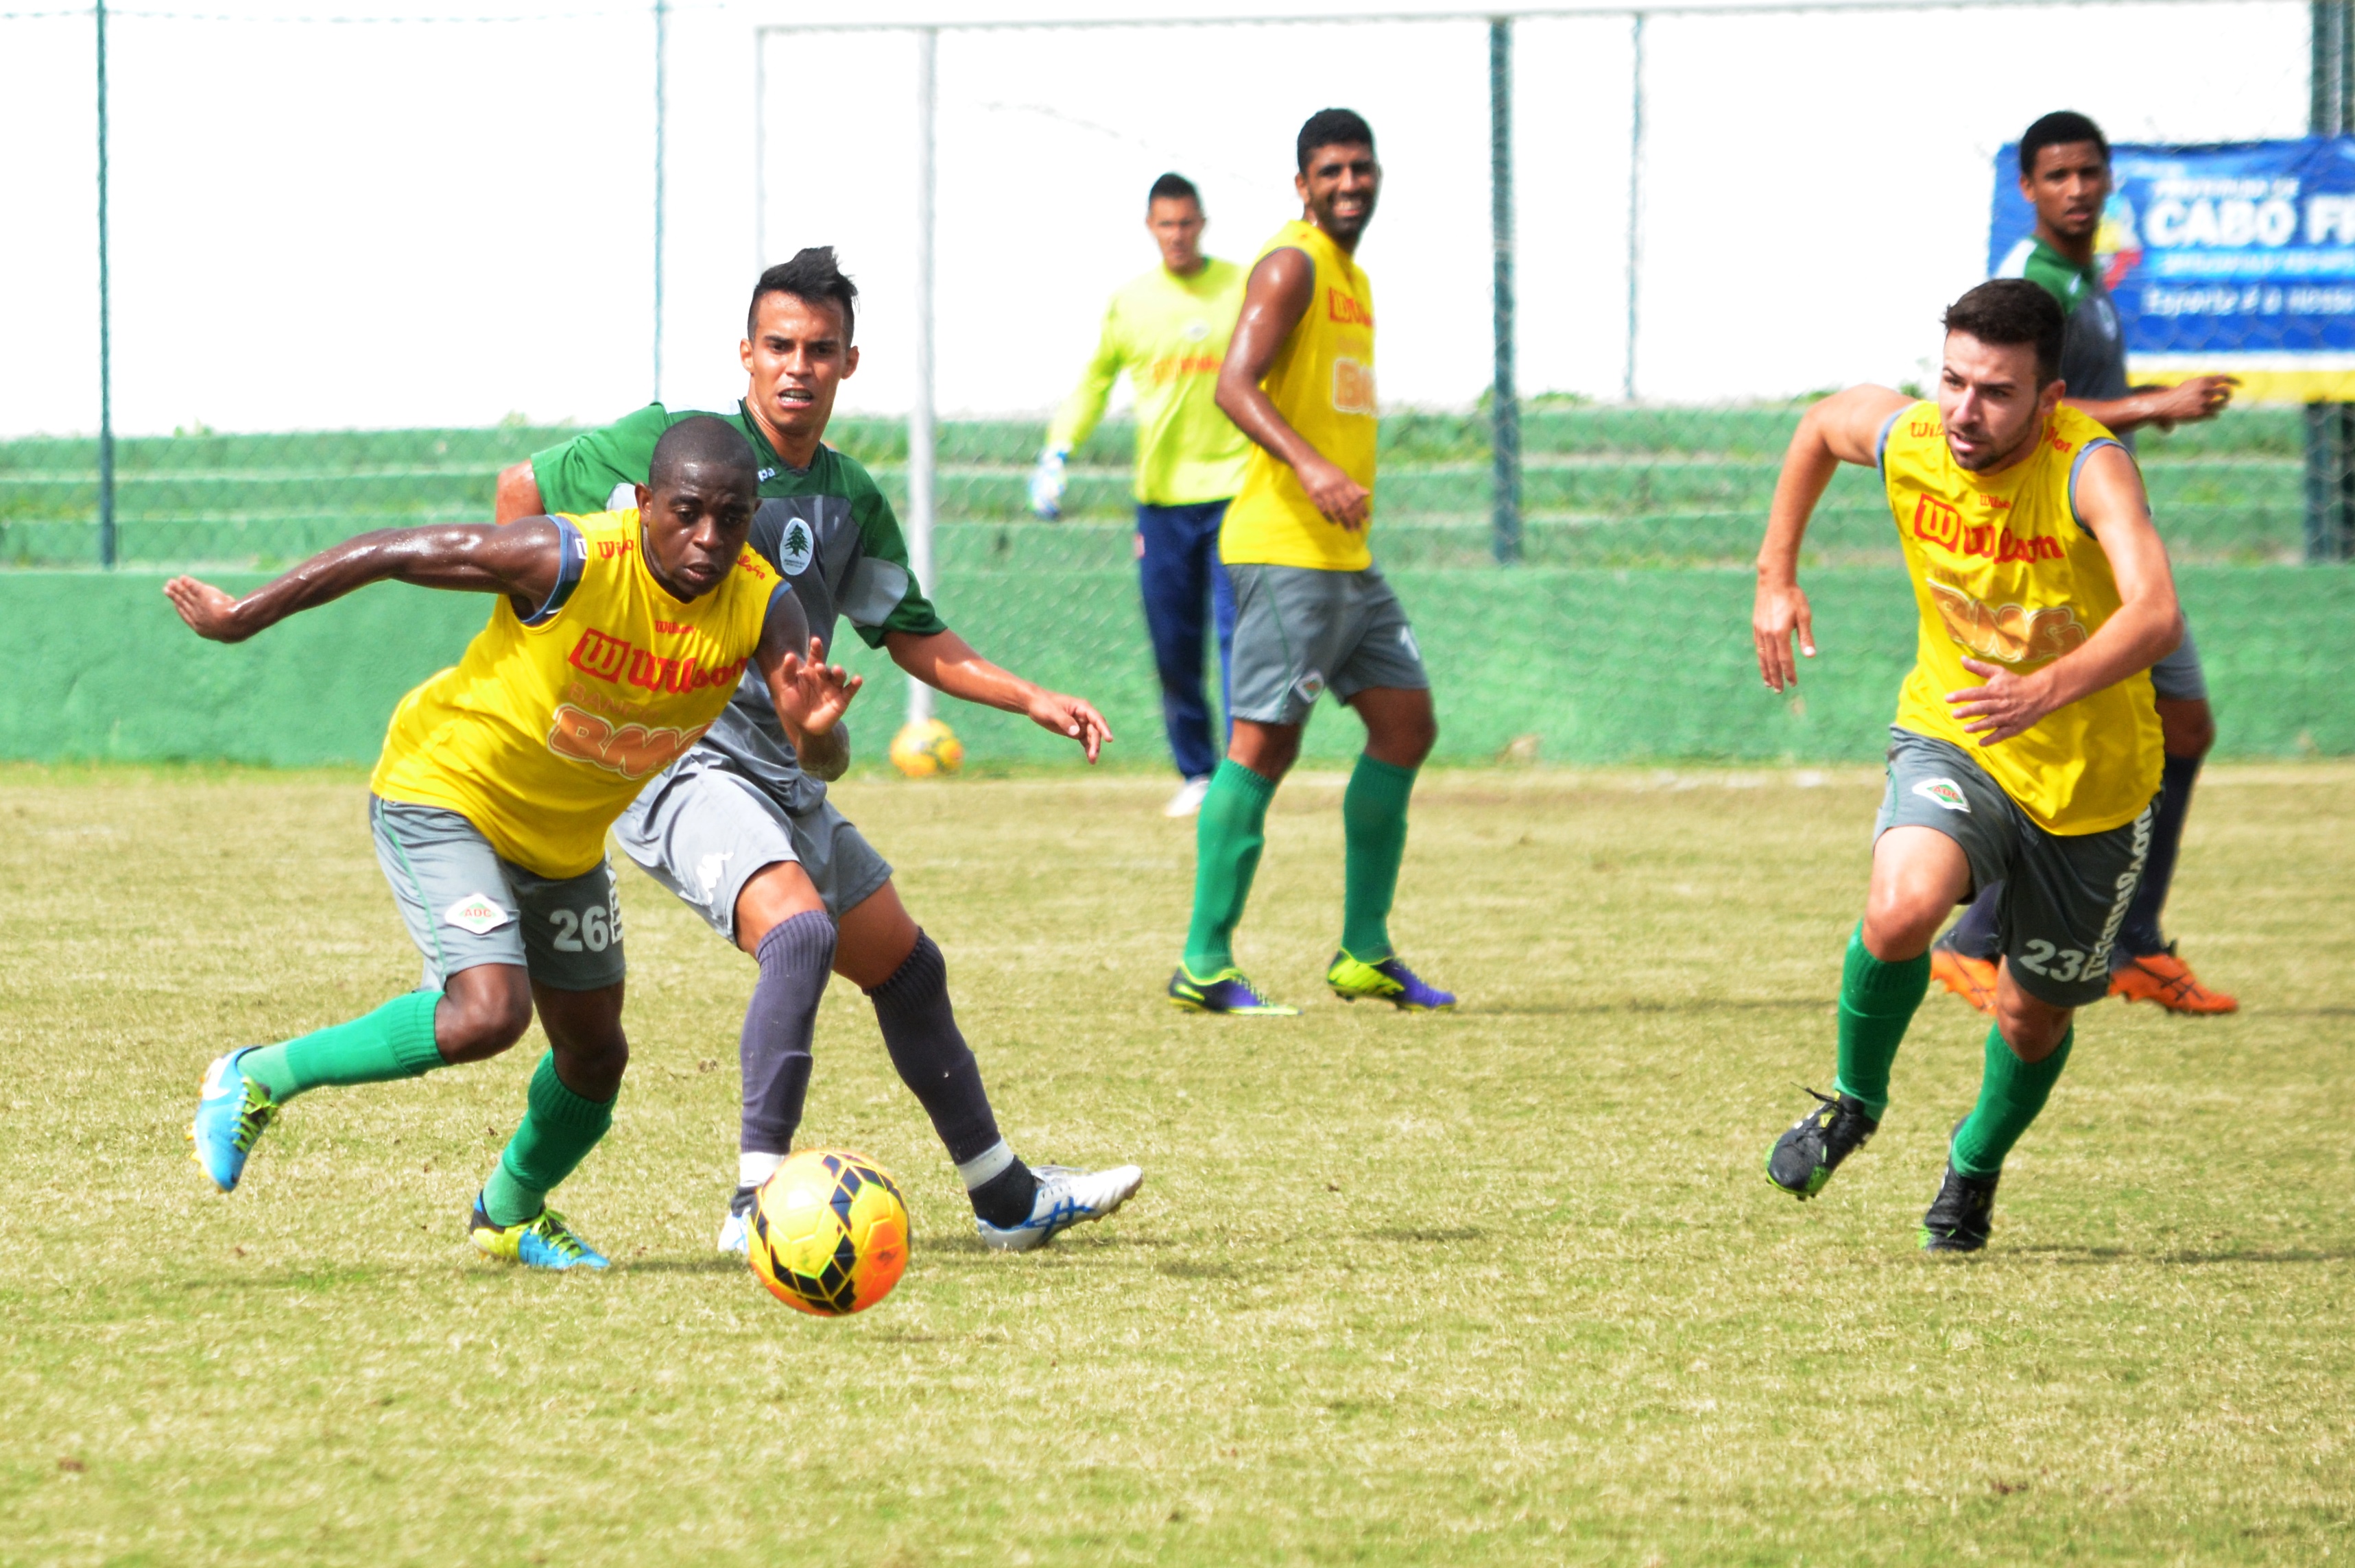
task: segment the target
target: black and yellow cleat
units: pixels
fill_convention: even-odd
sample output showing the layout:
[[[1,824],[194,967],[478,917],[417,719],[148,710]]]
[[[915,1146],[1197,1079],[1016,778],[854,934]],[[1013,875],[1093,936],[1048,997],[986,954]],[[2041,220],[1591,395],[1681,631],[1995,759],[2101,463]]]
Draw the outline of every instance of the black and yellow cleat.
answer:
[[[1921,1247],[1927,1252],[1971,1253],[1984,1249],[1990,1238],[1992,1205],[2001,1174],[1979,1180],[1957,1171],[1949,1161],[1939,1192],[1924,1216],[1919,1234]]]
[[[1845,1094],[1828,1097],[1810,1089],[1806,1091],[1821,1103],[1787,1129],[1771,1148],[1765,1169],[1770,1180],[1777,1187],[1804,1201],[1818,1193],[1838,1166],[1877,1131],[1879,1121],[1866,1115],[1861,1102]]]
[[[1235,968],[1227,968],[1206,979],[1198,979],[1181,963],[1167,986],[1167,996],[1172,1004],[1185,1011],[1238,1016],[1289,1017],[1298,1015],[1298,1008],[1266,1001]]]

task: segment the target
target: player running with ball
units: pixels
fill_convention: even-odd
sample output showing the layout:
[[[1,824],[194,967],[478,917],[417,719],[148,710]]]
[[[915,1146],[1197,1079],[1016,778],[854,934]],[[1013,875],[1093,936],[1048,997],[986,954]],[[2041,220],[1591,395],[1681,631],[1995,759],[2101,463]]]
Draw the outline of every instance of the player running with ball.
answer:
[[[943,953],[900,903],[889,864],[826,798],[826,783],[847,767],[846,730],[806,740],[783,726],[765,689],[749,680],[696,747],[648,787],[615,828],[622,850],[759,965],[740,1044],[743,1094],[737,1184],[716,1245],[741,1254],[755,1192],[792,1150],[810,1083],[815,1016],[831,969],[868,995],[894,1067],[922,1106],[966,1187],[983,1243],[999,1250],[1032,1250],[1072,1224],[1108,1216],[1138,1189],[1144,1175],[1132,1164],[1098,1171],[1024,1163],[1001,1136],[977,1064],[954,1019]],[[766,270],[756,283],[740,355],[751,384],[731,423],[759,452],[759,505],[748,548],[794,585],[819,643],[831,648],[839,616],[915,678],[964,699],[1018,713],[1081,745],[1092,762],[1111,732],[1089,703],[1044,690],[982,658],[943,621],[909,569],[906,545],[890,507],[861,464],[822,442],[841,380],[856,370],[856,289],[827,248],[814,248]],[[500,477],[498,516],[595,505],[609,491],[636,484],[665,430],[696,417],[654,406],[510,469]]]
[[[1393,952],[1387,926],[1405,844],[1407,808],[1416,772],[1437,737],[1428,681],[1406,616],[1369,552],[1378,431],[1370,284],[1353,256],[1375,207],[1380,176],[1369,126],[1352,111],[1328,108],[1309,118],[1297,135],[1295,188],[1305,209],[1264,247],[1249,274],[1241,313],[1218,381],[1217,404],[1255,445],[1219,537],[1237,607],[1231,656],[1232,736],[1199,810],[1195,898],[1184,957],[1167,989],[1172,1002],[1186,1010],[1238,1015],[1292,1015],[1298,1010],[1265,1001],[1236,968],[1231,945],[1264,844],[1264,820],[1277,785],[1297,758],[1303,729],[1318,696],[1328,689],[1366,724],[1367,742],[1344,795],[1345,899],[1341,940],[1326,981],[1343,1000],[1377,999],[1413,1011],[1452,1008],[1455,997],[1423,982]]]
[[[210,641],[240,642],[290,615],[384,579],[497,595],[489,622],[459,662],[410,693],[396,710],[370,787],[369,815],[379,861],[425,967],[421,987],[351,1022],[218,1058],[208,1072],[190,1135],[201,1167],[223,1192],[238,1187],[255,1141],[293,1097],[314,1088],[400,1079],[504,1053],[524,1033],[537,1010],[551,1047],[530,1081],[527,1112],[474,1203],[467,1228],[479,1251],[540,1268],[604,1267],[607,1262],[544,1202],[607,1132],[629,1053],[621,1025],[625,964],[605,834],[647,781],[687,750],[723,712],[750,662],[789,735],[822,749],[859,683],[823,664],[794,592],[767,563],[743,549],[756,504],[753,454],[740,432],[706,417],[666,431],[633,508],[576,518],[537,516],[508,526],[448,525],[370,532],[325,552],[242,599],[185,576],[165,588],[184,621]]]
[[[1917,402],[1886,387],[1857,387],[1811,407],[1785,459],[1759,562],[1753,630],[1762,675],[1777,693],[1796,683],[1791,644],[1814,656],[1809,605],[1796,580],[1800,546],[1812,510],[1842,461],[1879,470],[1920,610],[1917,663],[1900,693],[1864,918],[1848,944],[1838,1005],[1837,1091],[1780,1138],[1768,1155],[1769,1180],[1802,1199],[1813,1196],[1884,1118],[1892,1059],[1929,982],[1928,947],[1947,913],[1983,886],[2004,885],[1997,912],[2002,958],[1977,1105],[1953,1130],[1945,1181],[1921,1227],[1925,1250],[1969,1252],[1986,1245],[2003,1160],[2041,1110],[2072,1051],[2073,1011],[2107,993],[2110,957],[2147,865],[2161,780],[2161,733],[2148,671],[2183,635],[2170,570],[2133,459],[2097,422],[2061,402],[2064,314],[2048,291],[2026,280],[1997,280],[1969,291],[1949,309],[1937,400]]]

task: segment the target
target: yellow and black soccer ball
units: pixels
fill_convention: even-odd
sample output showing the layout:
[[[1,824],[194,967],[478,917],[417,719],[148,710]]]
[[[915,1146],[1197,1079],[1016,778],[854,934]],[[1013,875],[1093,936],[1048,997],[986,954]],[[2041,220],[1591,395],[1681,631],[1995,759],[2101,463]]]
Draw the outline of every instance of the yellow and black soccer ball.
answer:
[[[833,1317],[861,1311],[890,1295],[909,1262],[910,1220],[902,1196],[890,1175],[862,1155],[842,1150],[805,1150],[791,1155],[759,1190],[751,1218],[748,1254],[752,1273],[785,1304],[813,1315]]]
[[[908,724],[897,734],[889,751],[892,762],[902,774],[914,779],[957,773],[964,758],[964,747],[949,726],[936,718]]]

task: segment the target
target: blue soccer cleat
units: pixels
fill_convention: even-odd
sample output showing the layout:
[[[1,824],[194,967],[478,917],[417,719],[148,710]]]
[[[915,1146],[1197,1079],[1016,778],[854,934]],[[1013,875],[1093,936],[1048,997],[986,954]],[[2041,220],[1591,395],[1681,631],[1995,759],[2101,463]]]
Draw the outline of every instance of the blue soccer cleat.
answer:
[[[562,1215],[547,1207],[536,1217],[505,1228],[492,1224],[479,1193],[469,1220],[470,1237],[476,1249],[487,1257],[519,1263],[527,1267],[558,1270],[583,1267],[601,1270],[609,1266],[609,1261],[572,1230]]]
[[[1231,966],[1206,979],[1198,979],[1181,963],[1169,983],[1167,993],[1171,1003],[1181,1010],[1239,1016],[1290,1017],[1298,1015],[1298,1008],[1266,1001],[1238,970]]]
[[[1039,1183],[1031,1214],[1015,1226],[1000,1227],[975,1216],[976,1232],[986,1246],[999,1251],[1026,1251],[1043,1247],[1062,1231],[1079,1224],[1104,1218],[1121,1207],[1141,1186],[1145,1175],[1137,1166],[1124,1165],[1096,1172],[1061,1166],[1043,1165],[1032,1168]]]
[[[1337,952],[1325,980],[1336,996],[1348,1002],[1361,999],[1388,1001],[1401,1011],[1438,1011],[1453,1009],[1456,1004],[1455,996],[1423,982],[1394,955],[1371,964],[1356,959],[1345,950]]]
[[[209,1065],[201,1089],[199,1104],[188,1132],[194,1158],[218,1190],[225,1193],[236,1189],[254,1143],[272,1122],[280,1108],[261,1085],[246,1076],[236,1065],[250,1047],[218,1057]]]

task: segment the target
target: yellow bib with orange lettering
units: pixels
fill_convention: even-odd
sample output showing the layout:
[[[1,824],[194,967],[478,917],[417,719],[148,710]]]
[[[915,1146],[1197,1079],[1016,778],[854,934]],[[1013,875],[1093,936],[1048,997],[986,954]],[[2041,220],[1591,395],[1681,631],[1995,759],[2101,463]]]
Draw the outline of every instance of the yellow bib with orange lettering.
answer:
[[[1315,267],[1315,295],[1272,364],[1261,385],[1284,420],[1323,456],[1370,493],[1375,485],[1378,424],[1374,371],[1374,323],[1369,281],[1353,259],[1316,226],[1296,219],[1284,226],[1259,255],[1294,248],[1309,257]],[[1266,564],[1343,571],[1363,570],[1372,565],[1366,527],[1347,530],[1320,514],[1291,468],[1253,443],[1250,450],[1241,490],[1226,512],[1220,538],[1220,557],[1228,564]]]
[[[1984,683],[1961,663],[1966,656],[2028,674],[2082,645],[2120,608],[2120,594],[2102,545],[2081,524],[2073,503],[2077,476],[2089,451],[2115,440],[2099,423],[2062,404],[2030,456],[1998,473],[1973,474],[1953,460],[1937,405],[1923,401],[1894,415],[1881,435],[1881,468],[1921,616],[1916,665],[1903,684],[1895,722],[1900,727],[1963,746],[2032,821],[2052,833],[2081,836],[2131,822],[2158,789],[2162,767],[2161,736],[2147,671],[2141,671],[2051,714],[2020,735],[1985,748],[1953,714],[1946,694]]]
[[[691,747],[724,709],[760,641],[771,599],[783,581],[758,554],[747,548],[719,587],[693,601],[677,600],[654,578],[644,561],[635,509],[570,518],[585,554],[575,588],[553,610],[525,620],[504,595],[460,662],[410,692],[396,709],[370,787],[382,799],[458,811],[481,831],[502,857],[549,878],[583,874],[604,859],[606,832],[651,779]]]

